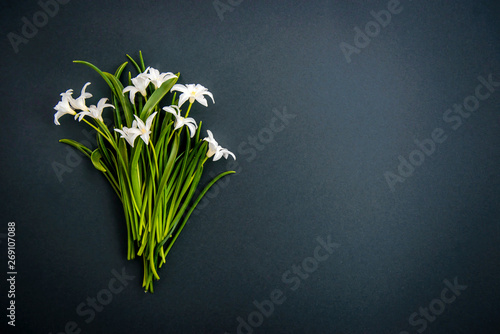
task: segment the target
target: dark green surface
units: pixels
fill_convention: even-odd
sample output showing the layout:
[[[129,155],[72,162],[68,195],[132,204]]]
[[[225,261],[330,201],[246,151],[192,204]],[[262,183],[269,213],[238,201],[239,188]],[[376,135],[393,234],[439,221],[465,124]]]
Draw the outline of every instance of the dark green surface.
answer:
[[[401,1],[399,7],[390,1],[216,1],[231,6],[218,14],[213,1],[72,1],[63,5],[15,52],[7,36],[11,32],[22,36],[23,16],[29,21],[42,9],[35,1],[4,1],[1,5],[1,61],[0,104],[2,108],[1,220],[0,233],[7,233],[7,222],[16,221],[16,332],[2,320],[2,328],[19,333],[79,332],[84,333],[219,333],[271,333],[417,333],[499,333],[500,217],[500,87],[487,87],[479,77],[500,82],[500,9],[497,1]],[[181,72],[180,83],[200,83],[214,93],[215,105],[193,107],[189,114],[213,131],[219,143],[237,154],[236,166],[221,160],[206,170],[213,175],[229,168],[239,172],[226,178],[200,203],[171,252],[152,296],[141,289],[142,267],[140,261],[126,261],[125,222],[120,204],[104,177],[85,159],[70,158],[71,170],[59,179],[51,166],[56,162],[67,165],[68,149],[58,139],[86,140],[83,126],[66,115],[56,127],[52,115],[60,93],[71,87],[77,96],[84,83],[91,80],[92,103],[110,94],[101,78],[85,66],[71,63],[75,59],[87,60],[109,72],[142,49],[147,64],[162,71]],[[401,166],[404,177],[390,189],[385,172],[397,173],[401,161],[425,158],[414,170]],[[474,102],[476,88],[484,99],[470,116],[453,105]],[[112,300],[99,311],[91,311],[88,298],[111,296]],[[377,30],[372,10],[385,26],[364,37],[354,28]],[[6,241],[0,234],[1,262],[6,264]],[[346,59],[343,42],[360,48]],[[1,283],[2,307],[7,308],[7,285]],[[426,143],[427,155],[417,153],[415,140]],[[453,300],[449,287],[456,277],[460,286]],[[430,307],[440,315],[413,315]],[[261,322],[254,302],[264,308]],[[390,21],[381,11],[392,9]],[[329,239],[336,247],[320,246]],[[293,266],[304,265],[310,274]]]

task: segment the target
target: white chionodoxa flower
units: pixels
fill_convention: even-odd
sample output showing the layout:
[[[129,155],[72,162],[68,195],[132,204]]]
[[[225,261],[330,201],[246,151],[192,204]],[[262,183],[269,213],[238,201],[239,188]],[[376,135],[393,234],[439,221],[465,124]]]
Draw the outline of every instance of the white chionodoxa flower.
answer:
[[[68,114],[75,115],[75,119],[77,118],[77,114],[75,110],[89,111],[89,109],[85,103],[85,99],[92,97],[92,94],[85,92],[87,86],[91,84],[88,81],[84,86],[81,91],[81,95],[76,100],[72,97],[73,91],[72,89],[68,89],[66,92],[59,94],[63,97],[54,108],[57,111],[54,116],[54,122],[56,125],[60,125],[59,121],[58,121],[61,116]]]
[[[163,110],[174,115],[176,119],[175,123],[175,127],[174,130],[176,130],[180,128],[185,125],[187,126],[190,132],[190,137],[193,138],[196,132],[197,126],[196,122],[193,117],[192,119],[191,117],[185,118],[180,115],[180,110],[178,106],[173,105],[169,107],[164,107]]]
[[[207,152],[207,157],[209,158],[213,156],[214,156],[213,161],[216,161],[223,157],[227,159],[230,154],[232,156],[235,161],[237,159],[236,158],[234,154],[228,150],[224,148],[222,148],[214,138],[212,132],[209,130],[207,130],[208,135],[209,136],[203,139],[209,143],[209,148]]]
[[[81,91],[81,95],[76,100],[74,99],[70,96],[70,100],[69,98],[70,103],[74,109],[85,111],[88,111],[88,108],[85,103],[85,99],[88,98],[92,97],[92,94],[90,93],[85,92],[87,86],[91,84],[90,82],[87,82],[84,86]]]
[[[129,144],[132,148],[134,145],[135,140],[141,133],[138,129],[134,127],[130,128],[123,126],[122,130],[118,129],[113,130],[121,134],[120,138],[124,138]]]
[[[54,115],[54,122],[56,125],[60,125],[59,121],[58,121],[60,117],[66,114],[76,115],[76,111],[71,107],[69,100],[69,98],[72,93],[72,89],[70,89],[63,93],[59,94],[62,96],[62,100],[58,102],[56,106],[53,108],[57,111]]]
[[[144,72],[149,79],[152,84],[154,85],[155,89],[157,89],[165,82],[171,79],[176,78],[177,78],[177,76],[170,72],[162,73],[158,72],[160,71],[151,67],[148,67],[145,72]]]
[[[149,141],[149,135],[151,134],[151,130],[150,129],[152,125],[153,120],[157,112],[152,113],[147,119],[145,124],[137,115],[133,116],[137,119],[132,123],[132,127],[136,127],[140,132],[140,136],[146,145],[148,145]]]
[[[129,95],[131,103],[134,104],[135,94],[138,92],[145,97],[146,97],[147,93],[146,90],[150,82],[149,76],[145,72],[140,74],[134,78],[131,79],[133,86],[128,86],[123,89],[123,94],[124,94],[129,91]]]
[[[102,122],[104,122],[102,116],[103,109],[107,107],[112,107],[114,110],[115,108],[112,104],[108,104],[106,103],[108,99],[106,98],[101,98],[98,103],[97,106],[93,105],[90,106],[88,111],[83,111],[77,114],[78,118],[78,121],[82,121],[83,117],[87,115]]]
[[[123,127],[123,130],[115,129],[115,131],[121,134],[121,138],[126,139],[129,144],[134,147],[135,138],[136,139],[139,135],[147,146],[149,142],[149,136],[151,133],[151,128],[153,120],[157,112],[152,113],[147,119],[145,124],[137,115],[133,116],[137,119],[133,121],[131,128]]]
[[[178,104],[180,108],[188,99],[191,104],[196,100],[204,106],[208,108],[208,103],[204,95],[210,96],[214,104],[215,102],[212,93],[209,92],[207,88],[199,84],[189,84],[185,85],[179,84],[175,84],[171,90],[174,91],[178,91],[182,93],[179,98],[179,102]]]

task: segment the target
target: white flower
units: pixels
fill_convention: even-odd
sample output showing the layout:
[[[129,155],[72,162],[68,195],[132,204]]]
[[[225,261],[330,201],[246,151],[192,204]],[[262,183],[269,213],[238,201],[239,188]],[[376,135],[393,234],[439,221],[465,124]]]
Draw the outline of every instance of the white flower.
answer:
[[[129,92],[130,93],[129,97],[132,104],[134,104],[135,93],[139,92],[145,97],[147,93],[146,89],[151,81],[145,71],[144,73],[141,73],[137,76],[131,80],[133,84],[133,86],[128,86],[124,88],[123,93]]]
[[[81,91],[81,95],[76,100],[72,98],[72,92],[68,95],[68,99],[71,105],[74,109],[76,109],[84,111],[88,111],[90,109],[86,106],[85,101],[85,99],[88,98],[92,97],[92,94],[90,93],[85,92],[87,86],[91,84],[90,82],[87,82],[84,86]],[[68,92],[69,91],[65,92],[68,93]]]
[[[180,111],[179,107],[173,105],[169,107],[164,107],[163,110],[174,115],[176,119],[175,125],[175,129],[173,130],[176,130],[180,128],[185,125],[187,126],[190,132],[190,137],[193,138],[195,134],[197,127],[198,127],[195,120],[191,117],[185,118],[180,115]]]
[[[171,79],[176,78],[177,78],[177,76],[170,72],[164,73],[160,73],[158,70],[151,67],[148,67],[144,73],[148,72],[148,74],[146,74],[150,81],[155,87],[157,89],[165,82]]]
[[[235,161],[237,159],[236,158],[234,154],[226,149],[221,147],[214,138],[212,133],[210,130],[206,130],[209,136],[203,139],[209,143],[209,148],[207,152],[207,157],[211,157],[214,156],[213,162],[214,161],[216,161],[223,157],[227,159],[230,154],[232,156]]]
[[[88,111],[89,109],[85,103],[85,99],[92,97],[92,94],[85,92],[87,86],[91,84],[89,81],[84,86],[81,91],[81,95],[76,100],[72,97],[73,91],[72,89],[69,89],[65,92],[60,94],[62,97],[61,101],[53,108],[58,111],[56,113],[54,116],[54,122],[56,125],[60,125],[58,119],[62,116],[66,114],[76,115],[76,110]]]
[[[121,130],[117,129],[113,129],[117,132],[121,134],[121,137],[119,138],[124,138],[128,142],[130,146],[134,147],[134,142],[135,140],[141,133],[138,129],[133,127],[131,128],[123,127],[123,129]]]
[[[61,93],[62,99],[54,108],[57,112],[54,115],[54,122],[56,125],[60,125],[58,119],[62,116],[66,114],[76,115],[76,111],[71,107],[70,102],[71,95],[73,91],[71,88],[64,93]]]
[[[140,132],[141,139],[143,140],[146,145],[148,145],[149,141],[149,136],[151,132],[150,129],[154,118],[157,113],[156,111],[147,118],[146,123],[145,123],[136,115],[133,116],[137,119],[133,121],[132,126],[133,128],[137,128]]]
[[[123,127],[123,130],[115,129],[115,131],[120,133],[122,138],[126,139],[129,144],[134,148],[134,142],[137,136],[141,136],[141,138],[147,146],[149,142],[149,136],[151,133],[150,129],[154,118],[157,113],[156,111],[147,118],[146,123],[145,123],[136,115],[133,116],[137,119],[133,121],[131,128]]]
[[[75,115],[75,120],[76,119],[78,115],[78,121],[82,121],[83,117],[87,115],[95,119],[97,119],[103,122],[102,113],[104,108],[109,107],[116,108],[111,104],[106,104],[106,103],[108,99],[106,98],[101,98],[98,103],[97,106],[93,105],[89,106],[89,111],[83,111]]]
[[[179,98],[179,102],[178,104],[180,108],[188,99],[191,104],[196,100],[201,104],[206,107],[208,106],[207,100],[205,99],[204,95],[210,96],[214,104],[215,102],[212,93],[209,92],[207,88],[199,84],[193,85],[195,84],[180,85],[182,84],[177,84],[172,87],[172,91],[179,91],[182,93]]]

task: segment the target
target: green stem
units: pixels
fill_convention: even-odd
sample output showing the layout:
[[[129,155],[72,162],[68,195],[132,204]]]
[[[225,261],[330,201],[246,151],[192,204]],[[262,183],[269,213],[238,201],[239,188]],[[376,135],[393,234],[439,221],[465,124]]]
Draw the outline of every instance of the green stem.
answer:
[[[193,104],[194,103],[190,103],[190,104],[186,113],[185,118],[187,118],[189,114],[191,108]]]
[[[157,158],[155,149],[153,144],[151,140],[150,142],[150,144],[152,151],[154,160],[157,179],[158,181],[159,179],[159,167]]]
[[[110,142],[110,138],[102,132],[101,133],[100,129],[89,122],[84,118],[83,117],[84,122],[85,122],[95,130],[99,133],[105,138],[115,147],[113,144],[114,144],[111,140]]]

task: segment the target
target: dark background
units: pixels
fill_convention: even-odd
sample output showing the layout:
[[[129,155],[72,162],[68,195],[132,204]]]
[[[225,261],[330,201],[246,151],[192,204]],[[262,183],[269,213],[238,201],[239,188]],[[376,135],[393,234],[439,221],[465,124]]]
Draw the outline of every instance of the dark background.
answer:
[[[238,318],[256,317],[254,301],[269,299],[272,290],[281,289],[286,299],[254,328],[239,329],[241,333],[416,333],[426,325],[425,333],[500,333],[499,307],[500,213],[500,126],[500,86],[455,130],[442,119],[446,111],[476,92],[480,76],[500,81],[500,10],[499,1],[401,1],[400,12],[348,62],[340,47],[342,42],[354,45],[355,29],[375,20],[369,12],[387,9],[388,1],[234,1],[219,0],[231,9],[219,15],[213,1],[72,1],[60,6],[39,30],[15,51],[7,36],[12,32],[22,37],[23,16],[31,22],[41,7],[36,1],[2,1],[1,8],[1,67],[0,102],[2,109],[1,144],[1,211],[0,228],[2,309],[7,308],[7,222],[16,222],[16,327],[13,331],[2,314],[4,332],[43,333],[67,333],[238,333]],[[170,254],[152,294],[142,292],[142,262],[126,260],[125,224],[121,205],[105,179],[84,157],[59,178],[53,168],[54,161],[67,166],[68,149],[57,141],[62,138],[85,140],[84,125],[64,116],[56,127],[52,117],[61,92],[73,87],[76,97],[84,83],[91,80],[92,103],[110,94],[101,78],[86,66],[71,63],[75,58],[89,61],[112,73],[128,54],[136,57],[141,49],[147,64],[165,72],[181,72],[180,83],[201,83],[214,94],[216,104],[194,107],[190,114],[213,131],[220,144],[236,153],[239,173],[222,181],[190,220]],[[447,139],[403,182],[390,188],[383,173],[398,173],[399,155],[406,160],[417,147],[414,141],[429,139],[435,128],[442,128]],[[314,254],[318,236],[341,245],[294,289],[281,276]],[[93,319],[77,314],[77,306],[107,289],[114,270],[134,277]],[[440,292],[455,279],[466,288],[436,317],[412,327],[408,318],[420,308],[439,307]],[[293,116],[282,131],[266,137],[272,118],[284,110]],[[267,141],[249,154],[250,138],[260,134]],[[208,165],[208,174],[226,170],[226,160]]]

